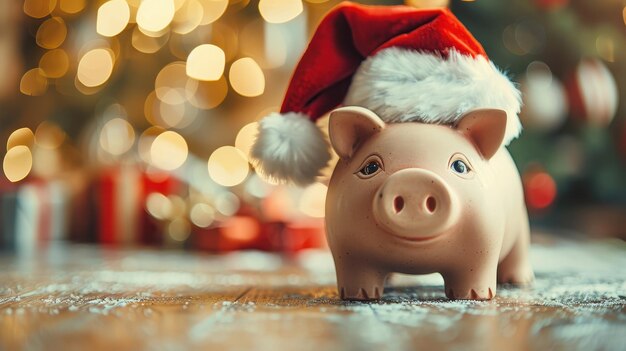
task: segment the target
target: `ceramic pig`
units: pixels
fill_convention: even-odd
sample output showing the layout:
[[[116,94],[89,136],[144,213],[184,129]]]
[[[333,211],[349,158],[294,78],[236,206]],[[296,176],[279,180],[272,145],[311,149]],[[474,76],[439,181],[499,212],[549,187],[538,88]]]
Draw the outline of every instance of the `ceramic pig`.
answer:
[[[413,122],[386,124],[372,111],[359,107],[344,107],[335,110],[330,114],[329,131],[331,145],[340,158],[331,178],[326,203],[326,220],[328,241],[335,262],[339,292],[342,299],[355,300],[368,300],[381,298],[386,278],[390,273],[423,274],[438,272],[444,277],[446,296],[452,299],[492,299],[496,293],[496,283],[528,284],[534,279],[529,262],[529,226],[519,174],[506,148],[501,146],[506,126],[506,112],[494,109],[474,110],[467,113],[454,126]]]

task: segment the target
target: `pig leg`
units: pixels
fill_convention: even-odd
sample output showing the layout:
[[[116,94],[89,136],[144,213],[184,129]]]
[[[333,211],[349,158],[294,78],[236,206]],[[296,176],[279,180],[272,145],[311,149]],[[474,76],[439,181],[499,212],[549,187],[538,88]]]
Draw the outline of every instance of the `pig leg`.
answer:
[[[383,291],[385,279],[389,273],[370,268],[361,264],[349,264],[344,262],[336,264],[337,274],[338,291],[342,300],[376,300],[381,298]]]
[[[511,250],[500,263],[498,267],[497,276],[498,283],[506,283],[518,285],[530,285],[534,279],[534,275],[529,260],[529,254],[530,236],[527,227],[518,237]]]
[[[496,278],[497,256],[484,261],[480,264],[474,264],[459,270],[446,273],[442,273],[444,279],[446,296],[450,299],[473,300],[490,300],[496,295]]]

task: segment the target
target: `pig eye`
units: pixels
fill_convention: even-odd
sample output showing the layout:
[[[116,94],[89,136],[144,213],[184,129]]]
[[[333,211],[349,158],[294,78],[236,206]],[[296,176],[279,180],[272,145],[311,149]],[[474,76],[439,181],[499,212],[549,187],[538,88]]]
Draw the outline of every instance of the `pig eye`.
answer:
[[[451,165],[451,169],[455,172],[459,174],[465,174],[469,173],[470,169],[468,165],[464,162],[461,160],[455,160]]]
[[[369,176],[373,175],[378,172],[381,168],[381,167],[378,161],[369,161],[359,172],[360,174],[364,176]]]

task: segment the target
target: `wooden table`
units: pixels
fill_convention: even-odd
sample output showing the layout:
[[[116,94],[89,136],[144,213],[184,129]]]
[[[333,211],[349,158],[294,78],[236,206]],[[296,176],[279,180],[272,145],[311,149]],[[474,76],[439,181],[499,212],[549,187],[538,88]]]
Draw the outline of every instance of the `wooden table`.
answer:
[[[536,235],[531,256],[538,280],[532,289],[519,289],[500,287],[496,298],[490,302],[448,301],[444,296],[441,277],[436,275],[418,277],[394,276],[383,300],[377,303],[343,302],[337,299],[331,255],[323,251],[310,251],[288,258],[272,254],[253,252],[212,255],[183,252],[147,250],[114,250],[95,247],[60,244],[22,255],[3,256],[0,260],[0,350],[244,350],[402,350],[406,349],[513,350],[622,350],[626,349],[626,246],[624,242],[576,242]]]

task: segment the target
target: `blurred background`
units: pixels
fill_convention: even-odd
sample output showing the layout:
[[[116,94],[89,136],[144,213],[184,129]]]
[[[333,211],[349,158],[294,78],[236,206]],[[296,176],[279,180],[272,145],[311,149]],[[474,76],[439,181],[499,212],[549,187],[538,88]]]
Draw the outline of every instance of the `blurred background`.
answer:
[[[8,0],[0,2],[0,145],[3,162],[0,177],[0,248],[25,253],[56,239],[123,246],[151,246],[216,251],[256,249],[289,253],[325,245],[323,224],[325,180],[303,189],[273,183],[258,176],[247,158],[259,118],[278,110],[291,73],[319,21],[338,0],[97,0]],[[533,228],[567,235],[626,238],[626,107],[619,101],[626,101],[626,0],[474,0],[407,0],[406,5],[417,7],[450,7],[482,44],[493,61],[519,83],[525,99],[521,116],[525,131],[509,148],[521,172]],[[364,1],[388,6],[402,1]]]

